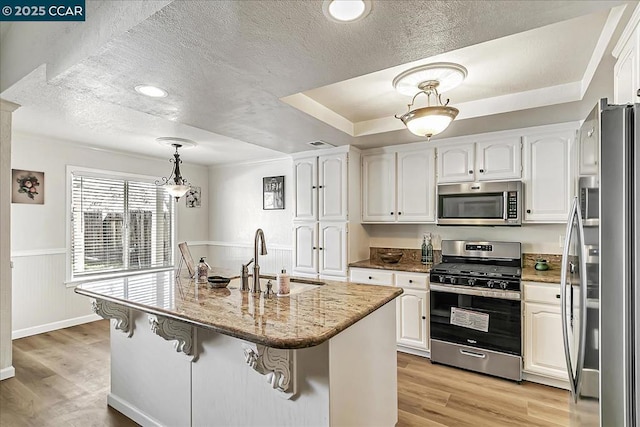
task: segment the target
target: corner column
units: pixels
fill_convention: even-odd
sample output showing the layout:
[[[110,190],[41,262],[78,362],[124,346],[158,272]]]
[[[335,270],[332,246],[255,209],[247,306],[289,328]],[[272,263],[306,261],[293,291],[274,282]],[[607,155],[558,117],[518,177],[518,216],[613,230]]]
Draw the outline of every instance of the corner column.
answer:
[[[9,184],[11,180],[11,136],[12,112],[17,109],[19,105],[0,99],[0,181],[3,185],[0,185],[0,239],[0,381],[15,376],[15,370],[12,364],[12,283],[11,260],[11,188]]]

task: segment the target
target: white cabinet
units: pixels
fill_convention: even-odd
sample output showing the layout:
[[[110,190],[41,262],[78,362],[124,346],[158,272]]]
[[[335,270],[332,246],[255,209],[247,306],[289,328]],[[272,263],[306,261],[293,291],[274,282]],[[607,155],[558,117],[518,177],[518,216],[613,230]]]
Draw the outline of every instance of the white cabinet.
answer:
[[[449,146],[444,145],[438,148],[438,183],[446,183],[515,179],[521,178],[521,142],[520,137],[511,137],[466,144],[460,144]]]
[[[578,149],[578,166],[580,175],[595,175],[598,173],[599,151],[599,123],[596,110],[586,118],[579,134]]]
[[[568,380],[564,349],[559,285],[527,282],[523,284],[525,297],[524,306],[524,329],[523,338],[524,360],[524,371],[530,373],[561,380]]]
[[[363,155],[362,160],[362,182],[363,186],[362,207],[362,222],[435,222],[435,149],[422,147],[418,149],[409,149]]]
[[[319,238],[317,250],[319,261],[319,274],[333,276],[347,276],[347,256],[346,223],[340,222],[319,222]]]
[[[428,303],[428,291],[411,289],[405,288],[403,294],[399,296],[396,300],[397,307],[396,312],[397,319],[396,323],[397,337],[397,344],[426,351],[429,349],[429,344],[428,331],[429,323],[428,314],[429,310]]]
[[[621,40],[623,44],[617,56],[617,61],[614,67],[614,103],[619,104],[640,102],[640,28],[634,19],[628,24],[635,25],[635,29],[631,33],[625,41]],[[614,50],[614,54],[617,52],[618,46]],[[626,34],[626,29],[623,34]]]
[[[294,192],[295,196],[294,207],[294,220],[298,221],[323,220],[347,220],[347,164],[348,160],[346,152],[315,157],[298,159],[294,161]]]
[[[366,248],[361,247],[364,232],[359,222],[359,215],[350,215],[357,220],[350,220],[349,211],[358,213],[360,209],[360,152],[352,147],[345,146],[312,153],[303,153],[294,155],[293,168],[294,207],[293,230],[294,241],[292,274],[308,276],[327,276],[335,280],[347,277],[347,266],[349,262],[363,259],[366,255]]]
[[[566,223],[573,194],[573,181],[571,157],[572,145],[575,138],[576,128],[567,130],[525,135],[524,140],[524,191],[525,195],[524,216],[524,222]]]

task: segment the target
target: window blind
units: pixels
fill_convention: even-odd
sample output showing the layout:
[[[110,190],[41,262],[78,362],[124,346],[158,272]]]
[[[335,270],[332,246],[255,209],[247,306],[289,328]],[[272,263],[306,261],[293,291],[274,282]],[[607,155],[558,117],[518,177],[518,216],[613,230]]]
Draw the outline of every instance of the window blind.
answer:
[[[172,241],[174,216],[172,199],[165,190],[153,183],[116,177],[96,176],[79,172],[72,172],[71,256],[73,277],[97,274],[141,270],[173,266]]]

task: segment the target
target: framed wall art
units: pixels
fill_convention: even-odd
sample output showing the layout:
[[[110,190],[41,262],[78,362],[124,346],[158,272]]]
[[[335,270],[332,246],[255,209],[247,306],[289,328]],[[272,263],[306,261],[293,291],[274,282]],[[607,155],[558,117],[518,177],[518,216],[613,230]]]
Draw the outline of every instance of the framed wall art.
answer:
[[[187,192],[185,196],[186,202],[186,208],[201,208],[201,187],[191,187]]]
[[[44,204],[44,172],[39,172],[24,170],[12,169],[11,191],[12,197],[12,203],[29,204]]]
[[[266,210],[285,209],[284,202],[284,176],[275,176],[271,177],[263,177],[263,209]]]

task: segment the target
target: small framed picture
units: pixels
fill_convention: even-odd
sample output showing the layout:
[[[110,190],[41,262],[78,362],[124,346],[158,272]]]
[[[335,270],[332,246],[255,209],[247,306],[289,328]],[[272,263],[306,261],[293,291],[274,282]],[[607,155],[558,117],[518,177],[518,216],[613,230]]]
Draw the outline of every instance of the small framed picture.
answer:
[[[37,172],[25,170],[12,169],[12,178],[11,185],[12,203],[35,204],[44,204],[44,172]]]
[[[276,176],[272,177],[263,177],[263,209],[266,210],[285,209],[284,202],[284,176]]]
[[[185,195],[186,203],[187,208],[201,208],[201,187],[191,187]]]

